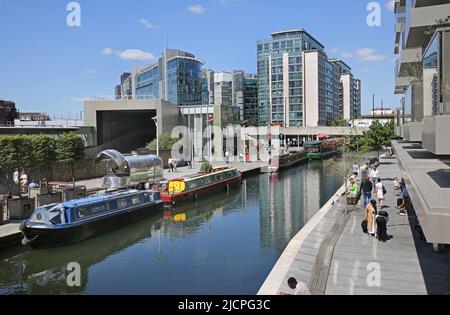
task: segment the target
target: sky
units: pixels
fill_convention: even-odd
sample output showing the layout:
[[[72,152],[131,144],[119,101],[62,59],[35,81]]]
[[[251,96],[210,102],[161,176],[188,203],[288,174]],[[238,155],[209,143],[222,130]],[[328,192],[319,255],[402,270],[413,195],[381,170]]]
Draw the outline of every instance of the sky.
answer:
[[[393,0],[377,0],[380,10],[380,25],[368,26],[367,17],[372,11],[367,11],[370,0],[125,0],[78,0],[80,11],[80,26],[70,27],[66,19],[74,7],[66,8],[72,1],[64,0],[0,0],[0,99],[14,101],[20,111],[46,112],[51,115],[79,116],[83,108],[83,99],[90,97],[114,97],[114,87],[120,82],[120,74],[138,65],[142,66],[153,63],[167,46],[193,53],[206,63],[205,67],[220,71],[244,70],[250,73],[256,73],[256,46],[257,40],[270,38],[271,33],[286,29],[304,28],[324,45],[329,58],[340,58],[352,67],[354,75],[362,80],[362,99],[363,113],[368,113],[372,107],[372,94],[376,94],[376,106],[383,98],[385,107],[397,108],[400,100],[394,93],[394,75],[395,59],[394,50],[395,20],[393,10]]]

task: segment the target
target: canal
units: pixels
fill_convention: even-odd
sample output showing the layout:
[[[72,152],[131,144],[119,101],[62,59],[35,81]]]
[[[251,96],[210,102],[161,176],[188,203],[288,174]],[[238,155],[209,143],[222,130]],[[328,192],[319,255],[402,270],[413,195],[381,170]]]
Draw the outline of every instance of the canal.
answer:
[[[0,252],[0,294],[169,294],[192,295],[215,294],[226,295],[252,295],[256,294],[288,243],[314,215],[333,195],[341,185],[338,176],[331,173],[321,163],[300,166],[273,176],[265,174],[246,179],[239,190],[210,197],[197,203],[166,210],[137,223],[81,243],[61,248],[34,251],[18,248]],[[66,280],[68,263],[77,262],[81,267],[81,287],[69,287]]]

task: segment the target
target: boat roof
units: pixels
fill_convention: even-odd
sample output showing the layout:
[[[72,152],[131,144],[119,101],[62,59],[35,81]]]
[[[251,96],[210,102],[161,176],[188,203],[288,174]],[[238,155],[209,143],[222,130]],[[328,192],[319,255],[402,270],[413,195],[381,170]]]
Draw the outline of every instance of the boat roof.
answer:
[[[175,178],[170,181],[183,181],[190,180],[203,177],[212,175],[218,173],[226,171],[238,170],[235,168],[229,167],[223,166],[225,167],[217,167],[213,168],[214,172],[210,173],[200,173],[189,175],[185,177],[181,178]]]
[[[141,191],[133,190],[128,190],[130,191],[125,191],[119,192],[109,193],[101,195],[83,198],[64,202],[62,203],[64,207],[68,208],[72,208],[85,205],[90,204],[107,201],[116,198],[135,195],[141,193]]]
[[[311,141],[309,142],[305,142],[304,146],[305,145],[306,146],[310,146],[319,145],[323,142],[321,141]]]

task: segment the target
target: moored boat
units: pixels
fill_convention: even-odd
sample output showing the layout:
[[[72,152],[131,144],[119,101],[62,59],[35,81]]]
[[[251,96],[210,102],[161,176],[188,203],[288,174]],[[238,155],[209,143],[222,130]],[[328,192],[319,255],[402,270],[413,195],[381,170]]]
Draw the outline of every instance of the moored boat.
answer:
[[[287,168],[292,167],[299,164],[307,159],[306,151],[302,149],[300,150],[284,154],[278,157],[274,157],[270,158],[268,165],[261,168],[262,173],[275,173],[283,169]]]
[[[112,230],[140,219],[163,209],[163,204],[159,192],[151,191],[126,190],[93,197],[74,200],[58,204],[54,204],[42,207],[37,209],[28,220],[21,225],[21,229],[24,236],[23,244],[30,244],[32,248],[53,247],[79,242]]]
[[[312,141],[305,143],[304,147],[307,153],[308,160],[321,160],[329,158],[335,155],[339,154],[339,147],[342,146],[343,140],[341,139],[328,139],[324,140]]]
[[[211,194],[214,190],[221,191],[227,191],[240,185],[241,179],[241,175],[238,169],[226,167],[212,168],[212,172],[208,173],[199,173],[193,176],[184,178],[173,179],[166,183],[162,189],[161,198],[165,203],[174,205],[182,201],[193,201],[205,194]]]

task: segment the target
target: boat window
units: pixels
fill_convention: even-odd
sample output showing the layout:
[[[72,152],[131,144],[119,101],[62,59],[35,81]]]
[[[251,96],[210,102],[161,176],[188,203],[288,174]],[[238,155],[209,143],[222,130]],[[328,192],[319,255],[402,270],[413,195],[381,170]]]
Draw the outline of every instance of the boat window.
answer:
[[[126,208],[128,205],[127,199],[123,198],[124,199],[119,199],[117,202],[118,208],[121,209]]]
[[[86,217],[87,213],[87,208],[85,207],[81,208],[78,208],[77,210],[77,214],[78,218],[82,219]]]
[[[106,204],[98,204],[100,205],[96,205],[91,208],[91,213],[94,214],[107,211],[107,209]]]
[[[142,203],[140,196],[133,196],[132,199],[132,205],[138,205]]]

